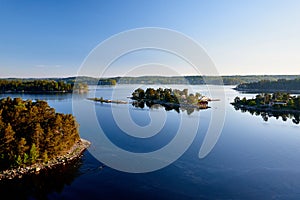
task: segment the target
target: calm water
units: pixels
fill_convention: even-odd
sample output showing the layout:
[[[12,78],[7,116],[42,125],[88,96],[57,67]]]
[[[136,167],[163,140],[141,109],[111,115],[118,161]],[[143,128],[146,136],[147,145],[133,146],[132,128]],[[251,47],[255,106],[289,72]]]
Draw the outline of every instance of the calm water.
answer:
[[[236,111],[229,103],[237,96],[254,97],[256,94],[240,94],[227,85],[224,89],[226,96],[219,101],[210,102],[211,109],[195,111],[188,115],[186,111],[178,113],[174,110],[165,112],[164,108],[150,109],[146,106],[142,109],[134,107],[130,104],[116,104],[112,105],[96,103],[95,110],[99,123],[111,141],[116,145],[126,150],[139,153],[144,152],[150,152],[162,148],[175,137],[181,119],[199,119],[199,128],[196,136],[188,150],[175,162],[164,168],[153,172],[138,174],[121,172],[106,166],[92,156],[101,152],[101,148],[90,148],[74,166],[64,169],[59,169],[49,175],[29,178],[22,182],[1,185],[1,194],[9,194],[15,198],[34,199],[129,199],[262,199],[300,199],[300,138],[299,125],[293,123],[291,118],[284,121],[280,118],[270,117],[267,122],[260,116],[246,112]],[[90,121],[90,117],[85,112],[86,106],[95,103],[85,99],[94,96],[106,98],[112,98],[122,100],[129,100],[127,98],[138,85],[129,86],[125,85],[116,87],[98,87],[95,94],[91,91],[88,95],[66,95],[21,95],[25,99],[45,99],[57,112],[72,113],[74,101],[81,112],[80,116],[76,116],[80,124],[80,133],[82,138],[90,138],[97,133]],[[112,112],[112,107],[122,113],[128,112],[134,122],[140,126],[146,126],[151,122],[150,113],[154,112],[165,116],[166,120],[158,135],[146,139],[134,138],[124,133],[115,123]],[[225,123],[218,141],[210,153],[204,159],[199,159],[198,154],[210,121],[212,109],[224,109],[220,105],[225,102],[226,114]],[[193,91],[209,96],[206,86],[192,86]],[[173,86],[167,87],[176,88],[185,88],[185,86]],[[214,90],[220,90],[221,86],[214,86]],[[9,95],[15,97],[20,95]],[[4,97],[8,95],[0,95]]]

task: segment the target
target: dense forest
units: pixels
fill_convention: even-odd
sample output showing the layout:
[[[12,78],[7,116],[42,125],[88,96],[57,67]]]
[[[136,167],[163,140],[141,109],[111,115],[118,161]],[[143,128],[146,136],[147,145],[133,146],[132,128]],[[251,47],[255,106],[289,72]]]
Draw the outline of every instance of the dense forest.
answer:
[[[35,163],[46,162],[50,159],[63,154],[67,151],[80,139],[78,129],[78,125],[73,115],[56,113],[55,109],[49,106],[46,101],[36,100],[38,101],[26,100],[26,101],[19,98],[13,98],[8,97],[0,100],[0,170],[18,166],[27,166]]]
[[[147,88],[145,92],[142,88],[137,88],[132,94],[132,95],[131,99],[136,100],[155,100],[172,103],[177,103],[177,104],[181,103],[196,104],[200,101],[201,101],[202,95],[199,93],[194,94],[190,93],[189,95],[188,90],[189,89],[185,89],[181,90],[168,88],[162,89],[164,88],[159,88],[155,90],[154,88]]]
[[[149,108],[158,108],[158,105],[162,106],[168,111],[173,109],[177,112],[183,111],[187,111],[187,114],[190,114],[194,112],[194,110],[206,109],[209,108],[208,103],[209,99],[203,96],[199,93],[192,94],[188,92],[188,89],[178,90],[179,89],[164,88],[166,89],[159,88],[155,90],[154,88],[148,88],[145,90],[138,88],[132,94],[131,99],[133,100],[132,105],[136,107],[144,108],[146,104]]]
[[[88,85],[84,83],[67,83],[63,81],[47,80],[0,80],[0,93],[7,93],[28,92],[34,93],[57,92],[61,92],[65,93],[76,92],[80,92],[80,93],[89,91],[88,90]]]
[[[256,82],[247,83],[239,84],[235,89],[240,91],[255,92],[270,92],[283,91],[290,92],[288,91],[295,92],[300,91],[300,78],[296,79],[288,80],[284,79],[280,79],[273,81],[267,80],[263,80]]]

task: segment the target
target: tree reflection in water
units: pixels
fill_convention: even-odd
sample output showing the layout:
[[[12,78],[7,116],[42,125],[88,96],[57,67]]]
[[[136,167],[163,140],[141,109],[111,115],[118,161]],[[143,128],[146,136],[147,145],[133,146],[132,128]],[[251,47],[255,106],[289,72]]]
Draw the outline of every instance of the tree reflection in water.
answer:
[[[55,167],[54,169],[41,171],[38,175],[31,175],[25,176],[20,179],[5,180],[0,182],[0,194],[4,197],[9,197],[9,199],[47,199],[48,195],[55,192],[57,193],[61,193],[66,185],[71,185],[75,178],[80,175],[79,169],[82,164],[82,158],[79,158],[66,164]]]
[[[186,105],[188,106],[177,104],[164,103],[160,104],[154,103],[151,101],[133,101],[132,104],[134,107],[139,108],[145,108],[145,104],[148,108],[154,109],[158,109],[163,108],[167,111],[175,110],[177,113],[184,112],[186,111],[188,115],[192,114],[195,111],[199,111],[204,109],[208,109],[210,107],[203,108],[191,105],[190,106]]]
[[[278,119],[276,120],[280,119],[285,122],[289,119],[295,124],[299,124],[300,122],[300,113],[298,112],[293,113],[289,112],[277,111],[266,111],[268,112],[256,110],[250,109],[248,109],[244,107],[240,107],[234,106],[235,110],[241,110],[242,113],[248,112],[252,114],[252,115],[261,116],[263,120],[267,122],[271,117]]]

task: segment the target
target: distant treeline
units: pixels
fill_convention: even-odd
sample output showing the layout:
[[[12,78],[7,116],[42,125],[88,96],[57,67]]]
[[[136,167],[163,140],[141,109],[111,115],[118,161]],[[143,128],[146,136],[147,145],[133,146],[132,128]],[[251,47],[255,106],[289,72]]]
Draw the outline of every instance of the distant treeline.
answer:
[[[254,82],[262,80],[268,80],[272,81],[280,79],[291,79],[300,78],[300,75],[250,75],[248,76],[174,76],[172,77],[154,76],[128,77],[116,77],[115,79],[118,84],[183,84],[200,85],[204,84],[221,85],[221,84],[228,85],[237,85],[243,83],[247,83]]]
[[[300,78],[300,75],[249,75],[245,76],[174,76],[170,77],[162,76],[151,76],[129,77],[114,77],[106,79],[109,81],[115,80],[116,84],[167,84],[183,84],[200,85],[204,84],[221,85],[221,84],[228,85],[237,85],[243,83],[258,82],[256,81],[266,80],[275,81],[279,79],[285,79],[289,80],[291,79]],[[99,86],[105,83],[104,79],[98,81]]]
[[[235,75],[229,76],[170,76],[172,77],[166,76],[151,76],[129,77],[119,77],[99,78],[84,76],[72,77],[62,78],[58,78],[28,79],[1,79],[4,80],[19,80],[26,81],[43,80],[59,82],[63,82],[66,84],[71,84],[78,83],[90,85],[104,85],[127,84],[186,84],[197,85],[208,84],[219,85],[223,84],[228,85],[238,85],[243,83],[247,83],[256,82],[264,80],[275,81],[279,79],[284,79],[289,80],[293,79],[300,78],[300,75],[247,75],[243,76]]]
[[[35,163],[46,162],[50,159],[64,154],[80,139],[78,129],[78,125],[73,115],[56,113],[54,108],[51,108],[46,101],[38,100],[34,102],[30,100],[23,100],[20,98],[13,98],[8,97],[0,100],[0,170],[12,167],[29,165]]]
[[[60,92],[67,93],[75,91],[80,92],[86,92],[88,89],[88,85],[85,83],[80,83],[76,84],[72,83],[68,83],[61,80],[23,80],[19,79],[9,80],[2,80],[4,79],[0,80],[0,93],[6,93],[27,92],[37,93],[52,92]]]
[[[279,79],[275,81],[265,80],[257,81],[259,82],[245,83],[239,84],[235,89],[240,91],[255,92],[274,92],[278,91],[293,92],[297,93],[300,92],[300,78],[296,78],[298,79],[289,80],[283,79]]]

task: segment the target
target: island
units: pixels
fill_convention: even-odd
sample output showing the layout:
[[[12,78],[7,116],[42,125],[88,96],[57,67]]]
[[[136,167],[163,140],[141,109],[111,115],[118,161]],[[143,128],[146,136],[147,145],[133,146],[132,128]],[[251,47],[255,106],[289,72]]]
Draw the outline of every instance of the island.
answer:
[[[54,93],[87,93],[88,91],[88,85],[85,83],[79,82],[77,83],[73,82],[69,83],[61,80],[53,80],[41,79],[31,80],[13,79],[11,80],[7,79],[3,79],[1,80],[0,81],[0,93]]]
[[[101,79],[98,81],[98,85],[109,85],[113,86],[117,84],[117,81],[115,79],[111,78],[107,78],[105,79]]]
[[[287,121],[287,118],[291,118],[295,124],[299,124],[300,106],[300,96],[292,95],[288,93],[280,92],[276,92],[272,94],[268,93],[257,94],[254,98],[249,99],[237,97],[235,97],[234,102],[230,102],[235,108],[236,110],[240,110],[244,112],[247,111],[251,113],[251,114],[255,113],[257,115],[261,115],[266,122],[269,118],[273,116],[277,118],[282,117],[283,121]]]
[[[86,98],[89,100],[96,101],[94,102],[107,103],[112,103],[121,104],[125,104],[129,103],[127,101],[117,100],[104,99],[103,97],[98,98],[96,97],[92,98]]]
[[[238,85],[234,88],[235,90],[250,93],[268,93],[281,92],[296,93],[300,93],[300,78],[297,78],[289,80],[285,79],[272,80],[262,80],[255,82],[246,83],[242,83]]]
[[[167,88],[163,89],[164,88],[159,88],[155,90],[154,88],[147,88],[146,91],[138,87],[132,94],[131,99],[133,100],[132,105],[143,108],[145,103],[148,107],[152,107],[155,105],[159,105],[163,106],[167,110],[171,110],[173,109],[179,112],[179,108],[190,111],[196,109],[205,109],[209,108],[208,103],[211,99],[204,96],[199,93],[192,94],[192,93],[188,94],[188,89],[183,89],[183,90]]]
[[[20,98],[13,98],[8,97],[0,100],[0,180],[7,179],[20,178],[24,175],[34,173],[38,173],[42,170],[46,169],[50,169],[54,166],[64,164],[81,156],[84,150],[89,147],[90,142],[80,138],[79,133],[79,125],[73,115],[67,114],[57,113],[54,108],[51,108],[46,101],[38,100],[34,101],[30,100],[24,100]]]

